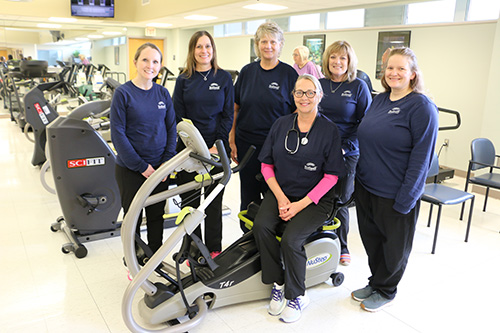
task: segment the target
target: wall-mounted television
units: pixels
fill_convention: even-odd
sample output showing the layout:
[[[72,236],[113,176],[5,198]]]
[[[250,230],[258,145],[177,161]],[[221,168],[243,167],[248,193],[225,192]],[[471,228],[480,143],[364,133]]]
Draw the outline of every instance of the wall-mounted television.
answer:
[[[71,16],[88,17],[95,17],[114,18],[114,0],[71,0]]]

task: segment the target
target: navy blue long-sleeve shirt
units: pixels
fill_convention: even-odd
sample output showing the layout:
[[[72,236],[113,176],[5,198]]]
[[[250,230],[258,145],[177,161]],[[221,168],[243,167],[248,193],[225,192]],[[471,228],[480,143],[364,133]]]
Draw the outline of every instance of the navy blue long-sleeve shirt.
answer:
[[[238,77],[235,87],[235,103],[240,107],[236,122],[236,135],[249,143],[263,144],[270,129],[275,120],[281,116],[295,112],[296,106],[291,93],[299,74],[290,66],[280,61],[277,66],[270,70],[263,69],[258,61],[249,64],[243,67]]]
[[[177,123],[184,118],[190,119],[201,134],[209,148],[213,146],[215,141],[218,139],[228,142],[228,137],[232,126],[234,113],[234,90],[231,75],[222,69],[218,69],[216,74],[212,68],[212,70],[200,73],[196,72],[188,79],[184,73],[177,78],[173,96],[173,100]],[[206,82],[204,79],[205,75],[207,78]]]
[[[326,116],[336,124],[340,132],[342,143],[342,147],[345,156],[359,155],[359,147],[357,135],[357,130],[360,123],[372,101],[371,94],[365,82],[357,78],[351,82],[333,82],[329,79],[323,77],[320,81],[324,94],[319,106],[319,111]]]
[[[117,152],[117,164],[128,169],[142,173],[146,170],[149,164],[156,168],[174,156],[176,144],[176,130],[175,113],[170,95],[167,89],[155,83],[150,90],[144,90],[136,86],[129,80],[115,90],[111,106],[111,133],[112,141]]]
[[[436,106],[427,96],[416,93],[412,93],[395,102],[389,99],[389,93],[383,93],[375,97],[370,107],[358,128],[358,135],[360,151],[360,156],[357,167],[356,178],[368,191],[378,196],[395,200],[394,209],[403,214],[407,214],[413,208],[422,194],[436,141],[438,125],[438,111]]]

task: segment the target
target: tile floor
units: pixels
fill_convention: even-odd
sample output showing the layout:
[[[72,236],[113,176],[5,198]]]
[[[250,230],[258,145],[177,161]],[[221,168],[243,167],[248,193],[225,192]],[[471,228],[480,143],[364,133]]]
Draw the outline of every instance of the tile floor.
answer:
[[[345,275],[344,283],[336,288],[327,283],[308,289],[311,302],[298,323],[284,324],[266,313],[267,300],[249,302],[210,311],[204,321],[193,332],[252,332],[263,330],[278,332],[426,332],[499,332],[497,301],[500,297],[499,279],[500,275],[500,201],[490,198],[487,212],[481,212],[483,197],[478,195],[469,242],[464,242],[465,222],[459,221],[459,206],[444,207],[436,255],[430,254],[434,229],[426,227],[428,204],[423,203],[410,262],[393,305],[376,314],[364,312],[350,296],[351,291],[366,284],[369,273],[366,256],[358,234],[354,209],[352,209],[352,223],[349,237],[352,265],[339,268]],[[89,253],[87,257],[78,260],[73,254],[61,254],[61,245],[67,241],[62,232],[54,233],[49,230],[50,225],[61,213],[57,197],[45,191],[39,180],[39,169],[30,164],[33,146],[10,119],[3,117],[0,121],[0,207],[5,225],[0,235],[0,332],[129,332],[121,319],[121,298],[128,284],[127,275],[122,263],[122,249],[120,237],[86,243]],[[227,189],[224,201],[233,212],[224,218],[224,248],[240,235],[236,214],[238,210],[238,177],[233,177]],[[454,178],[446,184],[462,188],[464,179]]]

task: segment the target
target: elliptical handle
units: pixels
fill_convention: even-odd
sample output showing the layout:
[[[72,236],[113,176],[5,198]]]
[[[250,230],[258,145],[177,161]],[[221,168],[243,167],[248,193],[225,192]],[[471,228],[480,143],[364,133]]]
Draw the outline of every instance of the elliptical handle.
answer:
[[[248,162],[253,155],[256,149],[257,148],[253,145],[251,145],[245,154],[243,158],[237,166],[232,169],[232,172],[235,173],[239,172],[243,167],[245,167]]]
[[[219,183],[224,185],[225,186],[228,182],[231,176],[232,171],[231,170],[229,157],[228,157],[223,143],[222,140],[218,139],[215,143],[217,150],[218,154],[220,157],[222,166],[224,173],[223,177],[222,178]]]

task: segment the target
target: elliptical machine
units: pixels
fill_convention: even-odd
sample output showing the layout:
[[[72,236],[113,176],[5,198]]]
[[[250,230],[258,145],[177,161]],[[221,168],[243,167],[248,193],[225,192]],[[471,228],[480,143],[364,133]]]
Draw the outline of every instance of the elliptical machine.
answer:
[[[204,217],[203,211],[228,182],[231,174],[239,170],[230,170],[230,162],[226,156],[222,142],[215,142],[222,160],[223,174],[214,176],[214,180],[220,180],[217,186],[198,208],[184,208],[176,222],[177,228],[141,269],[136,257],[134,239],[137,219],[142,208],[183,192],[195,189],[201,186],[194,181],[166,191],[150,196],[153,190],[162,179],[174,171],[184,169],[192,172],[207,173],[207,165],[214,164],[201,136],[194,126],[182,121],[178,126],[178,133],[186,147],[149,177],[137,193],[124,220],[122,227],[122,237],[125,259],[133,278],[124,294],[122,302],[122,316],[127,327],[133,332],[185,332],[197,326],[205,316],[209,308],[215,308],[238,303],[242,300],[249,301],[269,298],[272,286],[261,283],[260,255],[256,246],[252,231],[245,234],[214,259],[210,257],[208,250],[193,233]],[[311,235],[305,246],[308,260],[306,270],[306,287],[310,287],[331,279],[334,286],[340,285],[343,281],[343,274],[337,271],[340,255],[340,243],[336,235],[331,231],[321,230]],[[141,287],[145,292],[145,297],[139,301],[139,314],[148,325],[157,325],[167,322],[173,326],[155,330],[149,330],[140,325],[133,316],[132,305],[134,297]],[[173,255],[175,266],[162,262],[182,240],[182,244],[178,253]],[[154,270],[167,281],[154,283],[148,279]],[[186,259],[190,260],[190,274],[180,273],[180,266]],[[193,259],[192,252],[200,251],[202,255],[199,266]],[[337,196],[333,211],[333,216],[341,207]],[[178,318],[188,315],[190,319],[180,324]],[[237,168],[243,166],[249,157],[248,153]],[[331,226],[325,229],[335,228]]]

